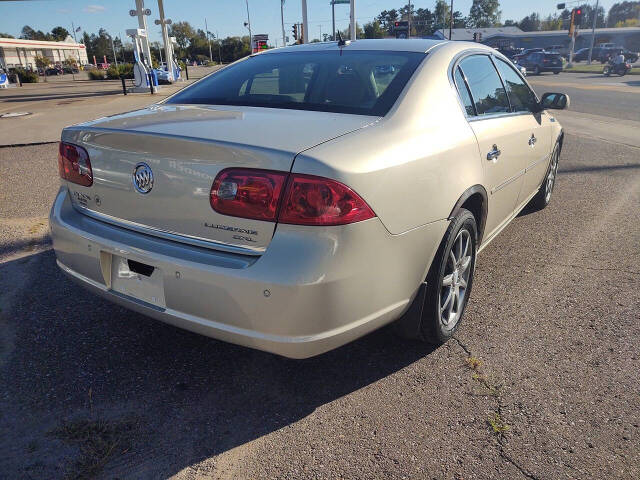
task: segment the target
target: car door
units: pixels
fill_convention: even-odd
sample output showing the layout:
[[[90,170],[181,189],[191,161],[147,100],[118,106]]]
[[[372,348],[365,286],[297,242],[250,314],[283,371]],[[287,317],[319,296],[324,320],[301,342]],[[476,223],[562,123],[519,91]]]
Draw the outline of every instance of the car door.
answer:
[[[472,115],[468,115],[469,122],[476,136],[485,173],[485,188],[488,194],[488,211],[485,229],[485,238],[490,238],[511,217],[516,205],[522,184],[526,161],[525,156],[528,146],[526,142],[528,133],[527,122],[523,122],[519,115],[513,115],[510,111],[510,105],[504,86],[489,54],[474,54],[461,59],[457,66],[460,70],[458,76],[463,78],[456,83],[464,82],[464,87],[457,85],[459,90],[467,88],[473,103]]]
[[[523,150],[525,175],[518,199],[517,206],[526,201],[533,194],[540,184],[546,172],[551,148],[551,134],[552,130],[551,117],[544,111],[539,111],[537,98],[532,90],[516,70],[506,61],[499,57],[493,56],[493,61],[497,68],[507,93],[510,105],[510,112],[514,114],[512,118],[512,128]]]

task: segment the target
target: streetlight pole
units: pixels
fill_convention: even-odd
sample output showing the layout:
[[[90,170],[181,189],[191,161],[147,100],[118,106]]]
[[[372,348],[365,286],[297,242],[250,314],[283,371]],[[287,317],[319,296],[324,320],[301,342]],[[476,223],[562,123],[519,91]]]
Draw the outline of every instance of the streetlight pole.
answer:
[[[449,36],[449,40],[451,40],[452,34],[453,16],[453,0],[451,0],[450,11],[450,21]]]
[[[595,9],[593,12],[592,31],[589,53],[588,58],[588,64],[591,64],[592,60],[592,53],[594,45],[595,39],[595,32],[597,17],[598,9],[598,5],[599,1],[597,0],[596,0],[596,4]]]
[[[332,41],[334,41],[336,40],[335,21],[335,0],[332,0],[331,4],[332,6]]]
[[[212,61],[212,56],[211,39],[209,34],[207,22],[206,17],[205,20],[205,32],[208,42],[210,58],[211,63]]]
[[[410,38],[411,36],[411,16],[412,18],[411,11],[411,0],[408,0],[408,33],[407,38]]]
[[[303,30],[303,43],[308,43],[308,39],[309,31],[308,27],[307,8],[307,0],[302,0],[302,8]]]
[[[350,39],[353,41],[357,40],[356,39],[356,31],[355,10],[355,0],[350,0]]]
[[[287,46],[286,45],[286,40],[284,24],[284,20],[283,11],[285,0],[281,0],[281,19],[282,37],[283,47]]]
[[[253,41],[251,29],[250,16],[249,9],[248,0],[245,0],[246,4],[247,14],[247,23],[246,25],[249,31],[250,48],[250,52],[253,53]]]

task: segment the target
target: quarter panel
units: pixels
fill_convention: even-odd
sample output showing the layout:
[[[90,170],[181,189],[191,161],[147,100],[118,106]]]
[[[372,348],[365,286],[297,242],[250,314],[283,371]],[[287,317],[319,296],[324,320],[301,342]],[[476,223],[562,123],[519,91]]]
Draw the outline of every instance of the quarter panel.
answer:
[[[334,178],[348,185],[364,198],[391,233],[398,234],[434,221],[446,218],[462,193],[472,185],[483,184],[483,169],[475,136],[460,107],[457,94],[448,79],[447,70],[452,57],[461,48],[444,45],[438,47],[426,57],[394,107],[384,118],[374,124],[303,152],[296,157],[292,171]]]

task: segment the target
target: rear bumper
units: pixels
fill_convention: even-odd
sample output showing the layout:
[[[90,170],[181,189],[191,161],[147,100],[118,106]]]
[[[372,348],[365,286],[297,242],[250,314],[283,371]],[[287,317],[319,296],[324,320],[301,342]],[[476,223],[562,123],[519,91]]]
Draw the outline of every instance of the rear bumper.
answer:
[[[377,218],[347,226],[333,227],[307,227],[279,225],[267,250],[262,256],[246,256],[185,245],[119,228],[85,216],[72,208],[67,189],[62,187],[50,213],[51,234],[58,264],[64,273],[86,288],[118,304],[164,322],[214,338],[294,358],[310,357],[340,346],[398,318],[407,308],[425,274],[448,224],[446,220],[435,222],[400,235],[391,235]],[[162,278],[163,305],[154,305],[113,290],[108,266],[115,255],[156,267]]]

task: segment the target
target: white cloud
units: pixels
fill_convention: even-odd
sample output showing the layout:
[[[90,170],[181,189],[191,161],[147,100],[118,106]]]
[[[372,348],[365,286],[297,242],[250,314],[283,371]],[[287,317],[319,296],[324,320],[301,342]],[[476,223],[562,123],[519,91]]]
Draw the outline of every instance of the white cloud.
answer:
[[[105,12],[106,8],[104,6],[100,5],[88,5],[87,7],[83,8],[83,12],[92,14]]]

